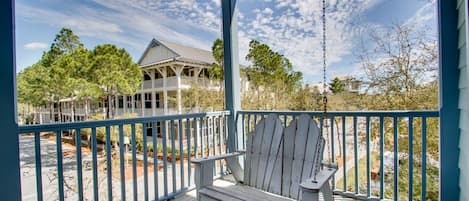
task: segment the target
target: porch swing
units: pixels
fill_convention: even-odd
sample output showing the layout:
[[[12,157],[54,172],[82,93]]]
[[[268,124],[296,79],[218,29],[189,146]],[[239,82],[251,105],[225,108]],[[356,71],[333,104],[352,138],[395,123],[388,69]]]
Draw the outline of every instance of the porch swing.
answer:
[[[326,9],[325,0],[322,0],[322,22],[323,36],[322,41],[323,63],[323,115],[320,126],[310,115],[303,114],[291,121],[288,127],[284,128],[282,123],[277,115],[271,114],[261,120],[247,136],[246,150],[211,157],[195,159],[191,161],[195,166],[195,177],[197,200],[245,201],[250,200],[300,200],[315,201],[319,200],[319,192],[323,193],[323,200],[332,201],[333,197],[329,182],[332,177],[337,170],[337,165],[323,162],[323,153],[325,145],[324,132],[328,139],[328,124],[325,124],[327,117],[326,70]],[[235,179],[240,185],[226,186],[222,187],[214,185],[214,169],[216,160],[225,160]],[[245,155],[244,170],[239,163],[240,155]],[[328,148],[329,162],[332,157]]]

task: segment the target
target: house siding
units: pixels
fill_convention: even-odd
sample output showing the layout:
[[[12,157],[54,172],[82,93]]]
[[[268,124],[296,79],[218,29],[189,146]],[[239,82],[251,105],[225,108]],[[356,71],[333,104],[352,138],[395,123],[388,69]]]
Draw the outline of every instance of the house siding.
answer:
[[[459,67],[460,71],[459,84],[459,98],[460,120],[460,139],[459,143],[460,151],[459,159],[460,175],[459,186],[460,184],[460,189],[469,189],[469,81],[468,58],[467,43],[468,39],[467,32],[468,34],[467,20],[468,16],[467,9],[468,4],[467,3],[468,0],[458,0],[458,32],[459,30],[458,46],[460,54],[459,55]],[[469,200],[469,191],[465,190],[461,190],[460,200]]]
[[[144,56],[141,62],[140,61],[140,65],[146,65],[158,62],[164,60],[177,57],[179,55],[174,54],[172,51],[161,45],[159,45],[149,49],[147,53]]]

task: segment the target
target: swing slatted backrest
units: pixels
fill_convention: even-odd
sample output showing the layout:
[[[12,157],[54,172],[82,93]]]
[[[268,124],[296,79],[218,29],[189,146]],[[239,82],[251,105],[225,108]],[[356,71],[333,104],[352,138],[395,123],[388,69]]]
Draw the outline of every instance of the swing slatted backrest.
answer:
[[[288,127],[284,130],[281,122],[277,115],[271,114],[266,118],[261,120],[256,126],[254,131],[248,134],[244,175],[244,184],[266,191],[294,199],[298,199],[300,191],[299,184],[309,178],[310,178],[319,171],[318,167],[322,160],[323,151],[325,140],[321,137],[317,123],[308,115],[302,115],[297,119],[293,119]]]

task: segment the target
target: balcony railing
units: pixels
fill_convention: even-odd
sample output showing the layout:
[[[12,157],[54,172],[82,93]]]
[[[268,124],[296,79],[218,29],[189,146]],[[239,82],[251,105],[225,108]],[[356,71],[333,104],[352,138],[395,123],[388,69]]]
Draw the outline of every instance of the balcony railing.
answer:
[[[82,198],[93,199],[104,197],[108,200],[140,200],[167,199],[194,187],[193,170],[189,162],[194,158],[210,156],[225,153],[227,134],[226,117],[230,112],[214,112],[127,119],[70,123],[23,126],[19,128],[23,196],[23,200],[45,200],[58,197],[62,200],[74,200]],[[323,122],[324,113],[317,112],[238,111],[236,119],[241,131],[237,132],[238,148],[244,148],[245,136],[254,129],[254,125],[264,116],[271,113],[277,113],[286,127],[293,118],[303,113],[307,113],[324,125],[323,135],[327,142],[324,154],[324,159],[338,164],[340,168],[333,180],[334,193],[341,195],[361,199],[424,200],[429,196],[426,184],[439,182],[423,175],[427,175],[428,165],[438,166],[438,159],[431,156],[439,151],[427,149],[427,145],[438,138],[438,111],[385,111],[363,112],[329,112]],[[227,166],[220,160],[215,167],[218,175],[228,173]],[[79,148],[87,144],[90,148]],[[402,185],[408,190],[403,192]]]
[[[360,111],[348,112],[328,112],[324,121],[322,121],[324,116],[322,112],[288,112],[266,111],[238,111],[236,119],[241,123],[242,132],[241,141],[248,139],[244,136],[253,130],[255,125],[262,117],[272,113],[278,114],[285,127],[294,118],[304,113],[308,114],[317,120],[323,128],[322,134],[326,141],[323,159],[327,161],[338,164],[340,168],[333,178],[334,193],[348,197],[366,200],[380,200],[384,199],[397,200],[427,200],[427,172],[429,163],[438,168],[438,158],[426,157],[430,152],[438,154],[438,150],[427,150],[427,142],[431,140],[437,143],[439,135],[438,130],[439,113],[435,111],[370,111],[364,112]],[[438,175],[433,175],[437,178],[430,178],[432,183],[438,187]],[[434,149],[438,149],[437,144],[432,144]],[[432,200],[436,200],[439,198],[434,196]],[[238,145],[244,148],[244,144]],[[418,190],[418,194],[413,192]],[[406,179],[402,179],[403,175]]]
[[[213,88],[220,87],[222,83],[221,81],[211,80],[207,78],[181,76],[181,88],[188,88],[193,85],[197,85],[201,87],[208,88]],[[173,76],[174,77],[167,77],[166,81],[167,81],[166,87],[173,90],[177,88],[177,77]],[[163,90],[163,85],[164,79],[160,78],[154,80],[155,88],[155,89],[159,90]],[[151,83],[152,85],[152,80],[146,80],[144,81],[143,82],[143,89],[145,90],[150,89],[152,88]]]
[[[215,112],[211,113],[202,113],[113,120],[22,126],[19,129],[23,200],[46,200],[58,198],[62,200],[95,200],[105,197],[109,200],[156,199],[167,199],[189,188],[194,184],[193,171],[190,164],[191,159],[195,157],[205,157],[225,153],[226,134],[225,130],[226,116],[230,112]],[[219,163],[216,168],[219,175],[227,171],[223,163]],[[92,148],[88,149],[83,144],[87,144]]]

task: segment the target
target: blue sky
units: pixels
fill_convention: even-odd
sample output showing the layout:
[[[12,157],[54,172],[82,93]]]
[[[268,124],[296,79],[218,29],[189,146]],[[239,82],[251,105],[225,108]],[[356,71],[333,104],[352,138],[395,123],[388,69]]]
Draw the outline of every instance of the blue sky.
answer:
[[[58,31],[63,27],[71,28],[80,38],[87,48],[91,49],[98,44],[109,43],[115,44],[126,49],[137,62],[151,38],[167,40],[209,50],[214,40],[221,36],[220,0],[52,0],[16,0],[16,35],[17,71],[36,62],[50,45]],[[250,65],[244,59],[248,49],[248,43],[252,38],[267,44],[290,59],[296,70],[302,71],[306,82],[317,83],[321,78],[321,8],[321,0],[239,0],[239,50],[241,64]],[[380,28],[388,27],[393,23],[409,23],[417,29],[430,29],[433,33],[436,28],[436,3],[430,0],[326,0],[328,7],[327,27],[328,41],[328,77],[348,75],[360,76],[361,70],[354,55],[361,37],[369,27]]]

